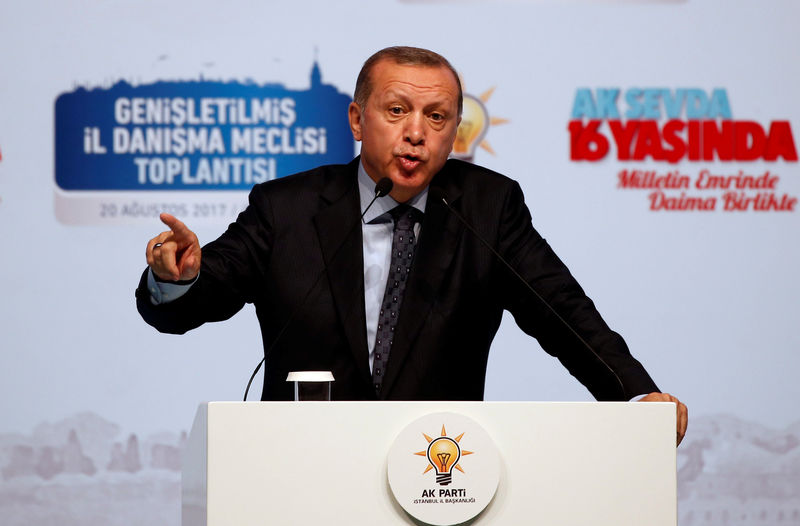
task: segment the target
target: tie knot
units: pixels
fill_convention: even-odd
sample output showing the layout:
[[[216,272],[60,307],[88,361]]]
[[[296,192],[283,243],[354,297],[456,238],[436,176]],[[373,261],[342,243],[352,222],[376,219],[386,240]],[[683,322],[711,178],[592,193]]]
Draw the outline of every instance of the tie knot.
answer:
[[[420,218],[422,214],[418,209],[406,204],[401,204],[389,211],[390,216],[391,215],[394,222],[394,230],[412,230],[414,225]]]

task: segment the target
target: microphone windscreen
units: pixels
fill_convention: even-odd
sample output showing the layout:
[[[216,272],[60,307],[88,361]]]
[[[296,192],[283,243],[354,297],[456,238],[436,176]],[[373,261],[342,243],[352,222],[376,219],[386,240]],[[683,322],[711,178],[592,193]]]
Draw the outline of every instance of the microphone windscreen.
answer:
[[[390,193],[393,187],[393,183],[391,179],[387,177],[384,177],[378,181],[375,188],[375,197],[382,197]]]

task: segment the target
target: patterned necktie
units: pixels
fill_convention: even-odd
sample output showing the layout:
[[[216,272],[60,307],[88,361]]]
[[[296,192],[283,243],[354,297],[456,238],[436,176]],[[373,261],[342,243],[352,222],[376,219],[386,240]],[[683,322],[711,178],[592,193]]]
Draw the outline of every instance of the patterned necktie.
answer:
[[[372,379],[377,394],[380,391],[392,343],[409,271],[410,271],[416,243],[413,227],[421,212],[409,205],[401,204],[389,212],[394,221],[394,228],[390,269],[379,316],[374,350],[373,371]]]

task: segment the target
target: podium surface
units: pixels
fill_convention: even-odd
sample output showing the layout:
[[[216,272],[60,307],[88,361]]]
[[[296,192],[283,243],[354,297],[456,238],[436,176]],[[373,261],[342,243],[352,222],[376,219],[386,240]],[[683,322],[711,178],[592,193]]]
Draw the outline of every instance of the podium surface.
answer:
[[[313,524],[340,525],[369,524],[394,525],[421,524],[410,517],[394,499],[387,478],[387,455],[397,436],[413,421],[430,413],[447,412],[461,414],[477,422],[491,437],[499,453],[500,479],[496,494],[484,511],[468,524],[491,525],[540,524],[550,526],[675,526],[677,522],[676,490],[675,406],[669,403],[409,402],[211,402],[199,406],[184,457],[182,526],[308,525]]]

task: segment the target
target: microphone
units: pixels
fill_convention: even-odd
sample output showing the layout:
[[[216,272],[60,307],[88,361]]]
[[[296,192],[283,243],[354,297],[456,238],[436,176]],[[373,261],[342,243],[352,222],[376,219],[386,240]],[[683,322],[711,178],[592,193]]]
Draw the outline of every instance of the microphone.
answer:
[[[387,177],[382,177],[377,183],[375,189],[375,196],[368,206],[365,210],[361,217],[362,219],[367,210],[371,207],[373,202],[378,198],[383,197],[390,193],[393,187],[393,181]]]
[[[288,327],[302,309],[313,291],[322,277],[326,272],[329,264],[325,264],[323,268],[317,276],[301,301],[292,313],[275,338],[269,348],[265,351],[264,356],[260,361],[253,372],[249,380],[244,394],[243,401],[247,401],[247,396],[253,380],[263,364],[264,364],[267,356],[277,344]],[[393,183],[391,179],[387,177],[383,177],[376,184],[374,196],[364,211],[348,232],[343,241],[336,249],[328,262],[333,261],[336,257],[344,244],[344,240],[350,237],[355,228],[361,224],[365,215],[377,199],[385,196],[389,194],[393,187]]]
[[[429,187],[429,197],[435,200],[441,201],[447,208],[480,242],[494,254],[513,275],[545,306],[552,312],[555,316],[592,354],[597,360],[605,366],[618,382],[624,398],[629,399],[622,381],[618,375],[598,353],[594,349],[555,309],[551,304],[547,301],[512,267],[510,263],[487,242],[466,220],[463,216],[448,203],[446,195],[443,190],[437,187]]]

